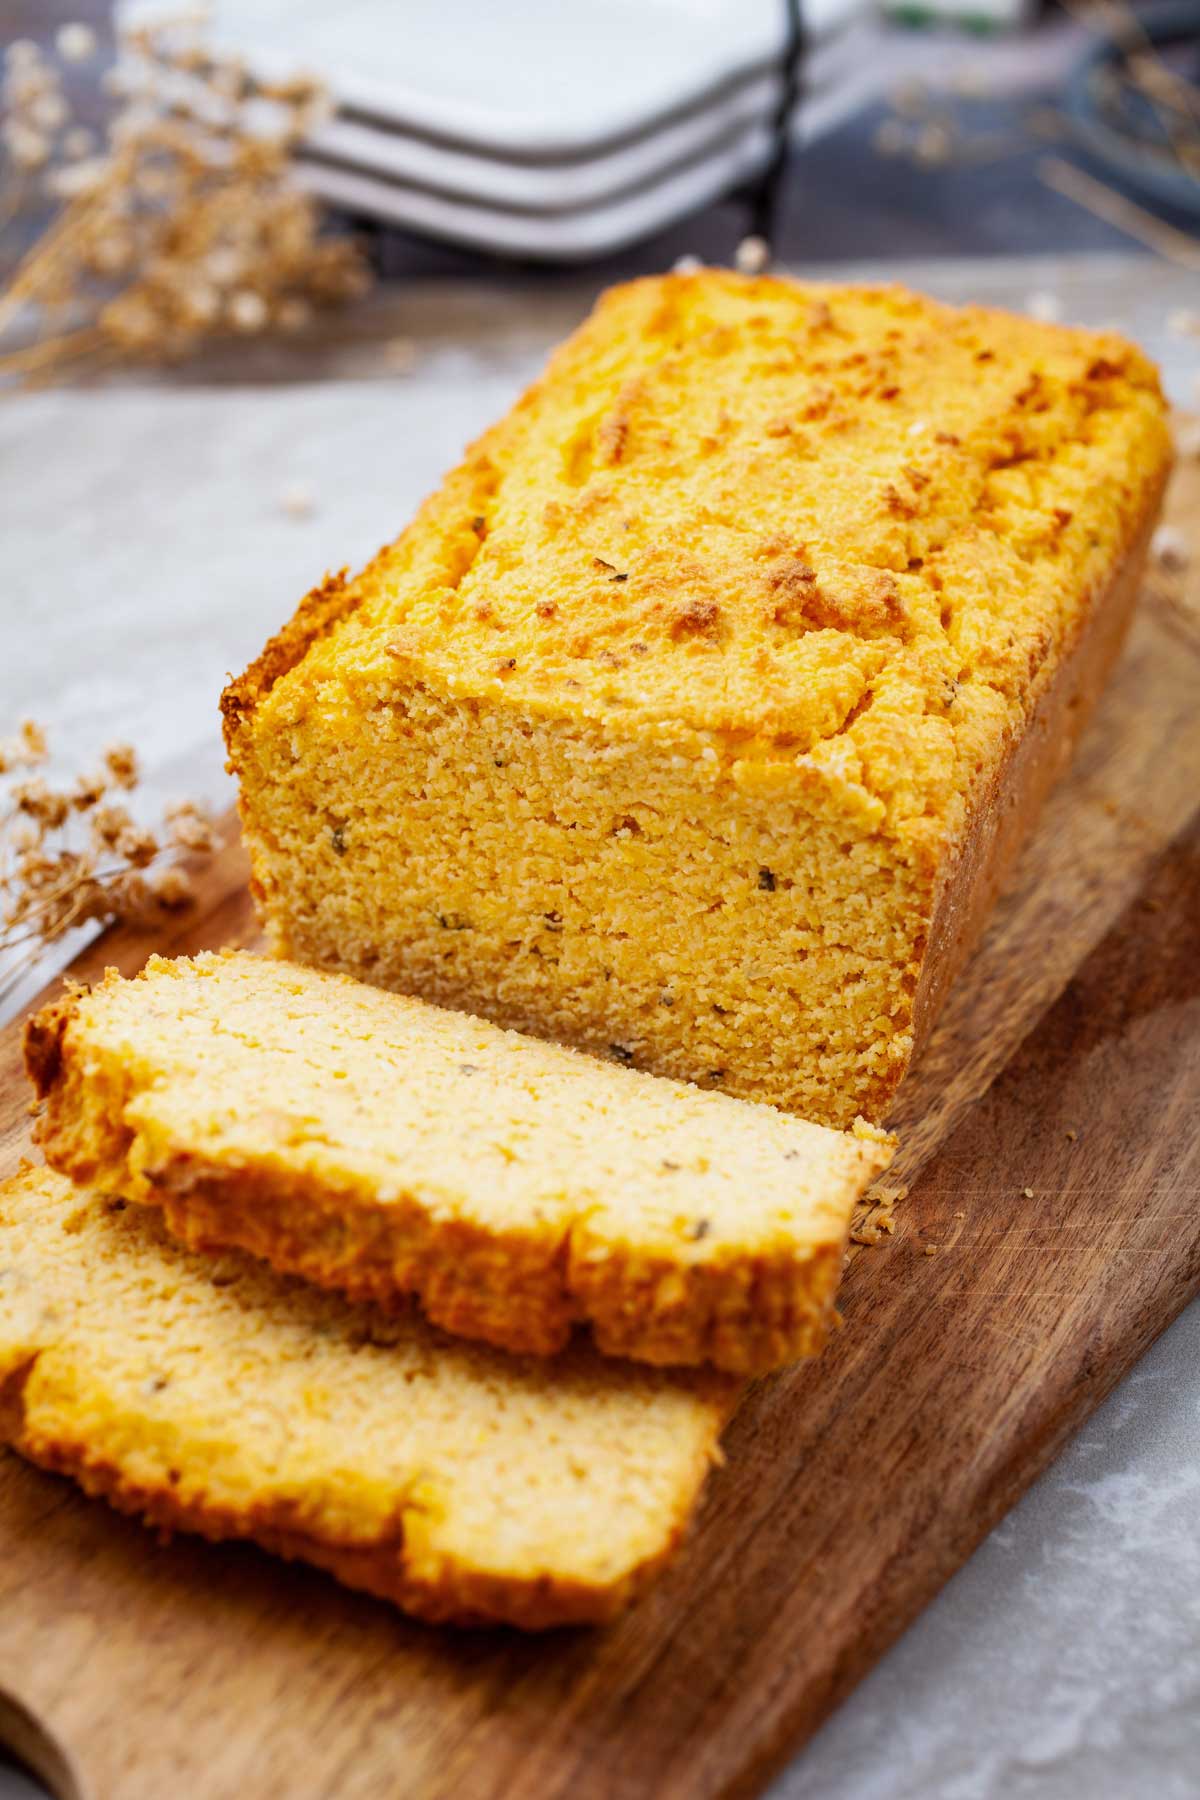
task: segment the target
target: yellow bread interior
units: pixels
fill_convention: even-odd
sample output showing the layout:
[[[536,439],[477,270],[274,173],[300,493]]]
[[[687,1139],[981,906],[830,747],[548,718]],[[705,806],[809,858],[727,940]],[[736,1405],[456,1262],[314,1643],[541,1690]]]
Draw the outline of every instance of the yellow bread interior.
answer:
[[[73,1178],[164,1208],[168,1223],[193,1244],[242,1247],[318,1282],[379,1300],[414,1291],[436,1323],[516,1350],[558,1351],[576,1318],[590,1323],[602,1348],[658,1362],[710,1360],[744,1372],[773,1366],[818,1349],[829,1326],[854,1200],[891,1157],[877,1130],[845,1135],[774,1111],[624,1068],[349,979],[241,952],[172,961],[156,956],[134,981],[111,972],[92,992],[71,992],[29,1025],[28,1065],[47,1103],[37,1133],[49,1162]]]
[[[227,734],[262,911],[279,952],[837,1124],[882,1116],[913,1051],[915,1002],[937,917],[1013,754],[1153,518],[1171,453],[1163,400],[1152,365],[1122,338],[934,302],[895,288],[839,288],[705,271],[636,282],[610,292],[518,405],[471,449],[405,533],[353,581],[328,580],[224,698]]]
[[[431,1619],[508,1621],[529,1627],[611,1618],[668,1555],[685,1527],[737,1389],[726,1378],[671,1376],[610,1361],[581,1348],[552,1363],[520,1359],[444,1337],[411,1315],[393,1319],[271,1272],[242,1254],[202,1259],[172,1240],[155,1214],[74,1187],[51,1171],[29,1168],[0,1188],[0,1436],[26,1456],[160,1526],[249,1539],[331,1569],[342,1578]]]

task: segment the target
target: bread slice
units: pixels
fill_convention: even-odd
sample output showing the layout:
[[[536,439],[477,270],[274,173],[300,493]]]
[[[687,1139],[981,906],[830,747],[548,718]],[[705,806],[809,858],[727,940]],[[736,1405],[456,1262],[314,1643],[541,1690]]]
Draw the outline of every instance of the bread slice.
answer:
[[[604,1359],[582,1345],[554,1362],[520,1359],[444,1336],[413,1315],[393,1318],[278,1275],[238,1252],[210,1261],[183,1248],[152,1212],[73,1187],[49,1170],[28,1168],[0,1188],[0,1440],[160,1528],[200,1532],[211,1539],[248,1538],[281,1555],[303,1559],[432,1621],[504,1621],[528,1628],[611,1619],[644,1584],[680,1541],[738,1389],[729,1379],[702,1373],[670,1375]]]
[[[970,307],[958,310],[897,288],[832,287],[706,270],[637,281],[609,292],[524,398],[479,441],[402,535],[358,576],[326,581],[223,698],[226,732],[261,909],[277,951],[588,1049],[838,1125],[886,1118],[892,1097],[1096,697],[1121,642],[1172,454],[1164,401],[1153,366],[1125,339]]]
[[[878,1131],[853,1136],[604,1062],[343,978],[239,952],[170,961],[155,956],[135,981],[111,973],[93,992],[73,991],[30,1023],[27,1065],[46,1106],[36,1132],[49,1163],[71,1177],[162,1208],[170,1228],[194,1246],[237,1246],[322,1285],[381,1300],[412,1291],[438,1325],[515,1350],[550,1353],[564,1346],[574,1319],[588,1321],[602,1350],[658,1363],[711,1361],[729,1370],[758,1371],[818,1350],[829,1325],[854,1199],[891,1154]]]

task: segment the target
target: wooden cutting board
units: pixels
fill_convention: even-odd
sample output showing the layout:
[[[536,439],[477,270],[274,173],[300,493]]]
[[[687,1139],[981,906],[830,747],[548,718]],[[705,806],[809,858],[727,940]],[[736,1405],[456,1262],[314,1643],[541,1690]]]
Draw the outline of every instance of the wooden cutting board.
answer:
[[[434,1630],[247,1547],[156,1540],[68,1485],[0,1453],[0,1729],[63,1794],[98,1800],[324,1800],[500,1800],[500,1796],[702,1796],[754,1793],[908,1624],[1200,1284],[1200,557],[1184,600],[1151,583],[1121,665],[1079,753],[898,1109],[907,1195],[890,1238],[854,1257],[844,1288],[845,1327],[822,1359],[754,1386],[726,1436],[727,1455],[680,1561],[613,1629],[541,1637]],[[197,909],[168,947],[181,951],[253,938],[244,864],[231,826]],[[16,1029],[0,1039],[0,1174],[29,1146]],[[154,945],[123,930],[80,959],[84,979],[111,961],[131,973]],[[1170,514],[1200,538],[1200,466],[1176,477]]]

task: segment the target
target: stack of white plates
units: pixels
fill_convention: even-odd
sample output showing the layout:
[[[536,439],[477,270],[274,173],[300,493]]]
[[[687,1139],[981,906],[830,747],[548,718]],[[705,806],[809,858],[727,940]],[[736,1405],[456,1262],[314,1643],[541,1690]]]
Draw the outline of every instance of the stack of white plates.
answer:
[[[602,255],[652,234],[760,175],[774,154],[789,35],[787,0],[219,0],[212,9],[214,43],[243,57],[252,73],[275,80],[302,71],[321,76],[335,105],[333,116],[307,139],[298,160],[305,186],[338,206],[450,242],[533,259],[572,260]],[[820,129],[850,102],[857,54],[852,30],[865,0],[801,0],[804,35],[801,130]],[[126,15],[146,11],[133,0]]]

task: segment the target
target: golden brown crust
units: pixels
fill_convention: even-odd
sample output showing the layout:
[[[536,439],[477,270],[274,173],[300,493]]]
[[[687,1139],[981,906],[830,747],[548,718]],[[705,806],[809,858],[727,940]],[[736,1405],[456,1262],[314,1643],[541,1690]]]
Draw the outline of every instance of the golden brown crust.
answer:
[[[830,1328],[854,1195],[888,1163],[891,1146],[877,1138],[811,1134],[828,1153],[830,1219],[806,1242],[776,1226],[760,1248],[734,1239],[701,1259],[692,1242],[656,1239],[631,1220],[627,1234],[599,1231],[587,1214],[552,1227],[540,1215],[484,1225],[410,1193],[391,1194],[384,1205],[375,1190],[296,1166],[264,1143],[262,1154],[202,1149],[156,1130],[151,1142],[131,1103],[151,1075],[135,1073],[126,1036],[104,1037],[105,998],[156,998],[142,985],[198,965],[155,961],[136,984],[126,984],[112,971],[81,1012],[81,996],[68,994],[30,1021],[26,1037],[27,1066],[43,1105],[35,1135],[50,1165],[79,1184],[95,1184],[160,1211],[173,1235],[196,1250],[236,1247],[324,1288],[388,1306],[415,1294],[429,1320],[447,1330],[513,1351],[546,1356],[562,1350],[576,1322],[588,1326],[602,1351],[658,1365],[710,1364],[737,1374],[758,1374],[821,1350]],[[296,973],[335,1004],[344,984]],[[596,1078],[595,1064],[566,1062],[583,1083]],[[279,971],[279,966],[244,957],[238,969]],[[602,1071],[617,1088],[646,1078]],[[762,1114],[763,1132],[783,1124]],[[208,966],[233,967],[228,959],[211,959]],[[669,1102],[674,1090],[650,1088]]]
[[[401,1519],[391,1534],[370,1546],[318,1538],[290,1524],[287,1510],[264,1505],[242,1513],[210,1504],[182,1503],[172,1485],[133,1481],[123,1468],[91,1454],[85,1445],[27,1432],[20,1422],[21,1393],[36,1361],[32,1361],[19,1377],[0,1383],[0,1436],[28,1461],[49,1472],[73,1479],[89,1497],[100,1498],[158,1531],[163,1542],[178,1531],[214,1542],[249,1541],[286,1560],[305,1562],[328,1572],[344,1585],[389,1602],[426,1622],[466,1628],[502,1624],[528,1631],[611,1623],[643,1591],[676,1553],[687,1525],[681,1519],[654,1556],[616,1583],[593,1584],[541,1576],[528,1579],[508,1579],[447,1561],[435,1569],[416,1571],[405,1561],[405,1535]]]
[[[630,1250],[606,1251],[601,1260],[591,1260],[585,1231],[573,1232],[550,1251],[535,1233],[484,1231],[461,1221],[435,1218],[425,1223],[419,1259],[412,1259],[405,1232],[391,1235],[392,1218],[269,1172],[200,1167],[186,1154],[147,1171],[148,1188],[125,1169],[113,1187],[139,1203],[158,1206],[172,1234],[196,1250],[240,1247],[286,1272],[357,1300],[395,1307],[412,1293],[431,1322],[456,1335],[481,1340],[516,1353],[552,1356],[564,1348],[576,1323],[589,1328],[602,1352],[660,1366],[710,1364],[733,1374],[761,1374],[822,1350],[831,1327],[844,1254],[843,1242],[821,1245],[801,1261],[786,1247],[773,1256],[737,1257],[724,1266],[682,1266],[677,1258]],[[62,1137],[43,1130],[38,1139],[51,1166],[71,1175],[71,1158]]]
[[[677,1548],[737,1394],[737,1384],[708,1377],[663,1377],[573,1350],[553,1371],[439,1336],[415,1318],[391,1320],[285,1280],[234,1254],[213,1265],[173,1244],[151,1213],[76,1189],[48,1170],[26,1167],[0,1189],[0,1241],[7,1280],[0,1316],[0,1442],[166,1533],[182,1529],[215,1540],[246,1539],[329,1570],[339,1578],[432,1621],[514,1624],[526,1629],[609,1621]]]
[[[844,1253],[843,1244],[822,1245],[798,1266],[794,1252],[739,1260],[730,1267],[681,1267],[675,1259],[610,1255],[594,1265],[568,1242],[550,1259],[524,1235],[496,1236],[450,1220],[430,1224],[414,1274],[396,1278],[401,1256],[374,1228],[378,1222],[365,1210],[358,1215],[303,1187],[245,1173],[159,1166],[146,1189],[110,1160],[72,1154],[64,1137],[43,1127],[38,1139],[51,1166],[79,1182],[101,1180],[115,1191],[160,1209],[173,1236],[197,1251],[242,1248],[275,1268],[356,1300],[397,1307],[412,1293],[431,1322],[450,1332],[518,1353],[551,1356],[564,1349],[575,1323],[587,1325],[602,1352],[658,1366],[710,1364],[728,1372],[752,1376],[819,1353],[829,1334]]]
[[[66,992],[29,1017],[24,1028],[23,1048],[26,1071],[39,1097],[44,1099],[59,1082],[62,1070],[62,1043],[67,1027],[77,1008],[77,990],[68,988]]]
[[[254,712],[283,678],[300,666],[313,649],[361,609],[367,608],[388,582],[418,563],[427,582],[453,587],[465,577],[486,533],[486,506],[497,480],[494,456],[511,427],[506,418],[483,434],[439,488],[422,503],[415,517],[395,541],[384,546],[352,582],[344,569],[328,576],[304,597],[293,616],[271,637],[258,657],[224,688],[220,701],[230,772],[237,773]],[[541,384],[535,384],[513,412],[530,405]]]
[[[41,1107],[34,1125],[34,1141],[62,1142],[72,1180],[81,1185],[104,1183],[116,1190],[118,1175],[125,1165],[132,1134],[123,1121],[123,1104],[129,1088],[118,1067],[115,1084],[98,1107],[92,1104],[82,1062],[71,1053],[70,1037],[89,989],[70,984],[63,994],[26,1020],[23,1043],[26,1070]],[[101,987],[120,979],[116,970],[107,970]]]
[[[1138,350],[1114,335],[1057,328],[991,310],[949,308],[899,289],[825,288],[707,270],[637,282],[609,291],[539,380],[423,505],[414,524],[356,579],[365,632],[341,633],[333,655],[318,658],[323,678],[397,664],[439,692],[498,697],[537,716],[610,717],[615,702],[625,731],[682,724],[806,751],[842,735],[865,757],[867,786],[911,818],[904,780],[917,758],[925,785],[936,777],[942,688],[960,650],[977,679],[1019,693],[1055,628],[1057,583],[1086,586],[1100,575],[1167,440],[1155,373]],[[916,727],[899,761],[876,726],[881,701]]]
[[[235,748],[258,703],[282,677],[299,665],[314,644],[327,635],[358,606],[361,597],[357,587],[348,583],[346,569],[326,577],[323,582],[309,592],[283,627],[272,637],[242,675],[228,683],[219,700],[227,749],[231,758],[235,758]]]
[[[1168,468],[1150,497],[1127,550],[1058,659],[1029,716],[1024,732],[1010,743],[986,784],[976,791],[960,854],[943,869],[913,1009],[914,1057],[928,1038],[951,983],[985,929],[991,908],[1092,713],[1125,639],[1139,592],[1150,541],[1170,472]],[[898,1071],[887,1100],[893,1095],[903,1072]]]

